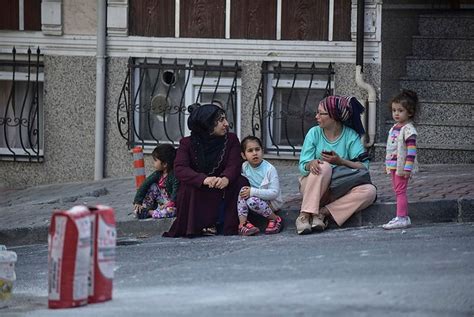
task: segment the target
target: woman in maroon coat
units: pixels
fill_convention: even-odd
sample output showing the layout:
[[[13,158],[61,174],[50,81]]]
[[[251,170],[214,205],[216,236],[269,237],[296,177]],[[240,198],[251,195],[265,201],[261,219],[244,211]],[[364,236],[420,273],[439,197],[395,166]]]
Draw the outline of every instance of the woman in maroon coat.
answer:
[[[207,104],[199,106],[193,106],[189,109],[191,113],[188,119],[188,126],[191,131],[191,136],[182,138],[176,156],[174,167],[175,174],[180,183],[177,199],[177,217],[169,231],[163,235],[167,237],[190,237],[213,233],[217,225],[221,226],[223,233],[227,235],[237,234],[238,227],[237,206],[237,199],[240,188],[248,183],[246,179],[240,175],[242,160],[240,154],[240,144],[236,135],[227,131],[229,126],[223,109],[213,104]]]

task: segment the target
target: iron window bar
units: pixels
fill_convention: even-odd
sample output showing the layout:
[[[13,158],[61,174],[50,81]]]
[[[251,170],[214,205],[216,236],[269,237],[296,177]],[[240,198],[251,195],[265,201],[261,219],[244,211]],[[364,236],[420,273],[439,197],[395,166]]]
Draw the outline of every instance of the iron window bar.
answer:
[[[237,61],[232,65],[226,65],[222,59],[217,65],[209,61],[197,62],[190,60],[186,62],[181,62],[175,59],[171,62],[164,62],[162,58],[155,62],[150,62],[147,58],[140,60],[129,57],[127,73],[118,99],[116,117],[118,127],[120,134],[127,142],[128,149],[138,145],[143,147],[163,143],[170,143],[176,146],[178,141],[171,135],[173,131],[169,121],[172,116],[176,116],[178,134],[180,138],[186,136],[185,119],[187,108],[186,102],[190,104],[194,102],[198,103],[204,93],[203,88],[210,86],[205,82],[212,77],[214,81],[211,100],[213,102],[220,89],[228,88],[228,97],[223,106],[230,117],[229,124],[232,129],[235,125],[237,118],[237,81],[240,75],[241,69]],[[172,93],[172,89],[179,85],[174,81],[180,80],[178,71],[185,71],[182,80],[181,96],[174,102],[169,98]],[[162,134],[158,135],[153,127],[153,116],[158,113],[162,119],[160,124],[163,130]],[[157,108],[153,105],[153,100],[157,95],[160,88],[164,105]],[[198,90],[191,102],[186,100],[186,95],[194,86]],[[230,87],[222,84],[223,77],[227,75],[231,82]],[[143,99],[147,79],[150,87],[150,93]],[[191,84],[191,77],[200,79],[200,83],[196,85]],[[162,81],[165,75],[171,82],[164,86]],[[146,117],[141,121],[140,117]]]
[[[251,123],[252,127],[252,133],[255,137],[258,133],[264,143],[266,152],[276,152],[277,157],[282,153],[291,154],[295,156],[301,151],[292,141],[289,135],[289,118],[298,118],[300,122],[301,139],[304,140],[305,130],[305,119],[311,116],[313,112],[308,110],[308,100],[315,81],[315,76],[325,77],[326,83],[323,98],[332,94],[332,80],[335,73],[331,62],[327,67],[318,67],[313,62],[310,67],[303,67],[295,63],[292,67],[284,66],[280,62],[272,68],[267,69],[265,64],[262,65],[261,80],[253,103]],[[296,111],[291,112],[290,107],[295,101],[292,98],[296,89],[296,82],[303,76],[309,76],[307,88],[305,89],[304,100],[300,108]],[[281,105],[276,105],[277,94],[279,88],[290,89],[284,103],[282,99]],[[270,96],[266,96],[266,84],[271,77],[275,83],[273,86],[273,92]],[[275,136],[277,132],[282,132],[287,145],[284,147],[280,145]],[[280,118],[283,131],[275,131],[273,121]],[[291,82],[290,86],[279,86],[283,76],[290,77],[286,81]],[[281,110],[277,113],[276,107],[281,106]],[[269,100],[268,104],[264,100]]]
[[[27,60],[17,60],[17,49],[12,47],[12,61],[0,61],[0,67],[8,69],[11,67],[11,88],[3,114],[0,118],[0,131],[2,131],[2,140],[5,145],[6,152],[0,153],[0,157],[10,159],[14,161],[22,160],[42,162],[44,157],[41,146],[42,142],[42,137],[40,129],[39,92],[39,81],[40,70],[43,71],[45,65],[40,61],[41,51],[38,46],[34,55],[29,47],[27,51]],[[16,103],[17,95],[17,73],[22,68],[27,68],[26,77],[26,88],[19,110]],[[17,131],[21,148],[16,147],[9,138],[9,134],[12,134]],[[28,102],[28,97],[32,97],[30,102]]]

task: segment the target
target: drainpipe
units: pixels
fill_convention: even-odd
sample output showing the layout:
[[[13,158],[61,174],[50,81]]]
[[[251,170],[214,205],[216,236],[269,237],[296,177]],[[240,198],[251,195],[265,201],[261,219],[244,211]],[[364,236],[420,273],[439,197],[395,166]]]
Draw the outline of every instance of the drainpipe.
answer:
[[[365,4],[363,0],[357,0],[357,24],[356,47],[356,76],[355,78],[357,86],[367,91],[368,97],[366,104],[368,104],[368,114],[365,114],[364,117],[368,115],[367,126],[366,128],[368,136],[364,142],[364,147],[370,147],[375,143],[376,120],[376,92],[373,86],[364,81],[363,76],[363,60],[364,38]]]
[[[106,0],[97,0],[97,42],[96,65],[96,110],[95,133],[95,165],[94,180],[101,180],[104,176],[104,146],[105,142],[104,138],[105,132],[105,78],[106,56]]]

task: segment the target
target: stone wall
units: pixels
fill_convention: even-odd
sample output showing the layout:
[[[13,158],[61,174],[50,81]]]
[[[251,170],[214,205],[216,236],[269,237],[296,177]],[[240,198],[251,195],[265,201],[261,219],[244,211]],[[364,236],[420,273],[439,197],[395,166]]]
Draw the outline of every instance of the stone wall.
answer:
[[[80,181],[94,179],[94,143],[95,121],[95,74],[96,68],[95,57],[72,57],[44,56],[44,74],[45,72],[43,113],[44,119],[43,129],[44,141],[44,162],[38,163],[0,161],[0,176],[2,180],[0,186],[9,187],[23,187],[43,184]]]
[[[114,177],[129,176],[133,175],[133,160],[131,152],[128,148],[127,142],[120,134],[117,123],[117,106],[120,94],[127,72],[127,58],[108,58],[106,83],[107,87],[106,122],[106,130],[105,167],[105,177]],[[147,173],[151,172],[152,162],[151,157],[147,156],[145,164],[147,169]]]
[[[418,31],[417,22],[417,16],[419,12],[415,10],[383,10],[382,15],[382,27],[384,31],[382,34],[382,58],[381,91],[383,92],[380,102],[380,111],[377,124],[378,129],[377,133],[378,137],[377,142],[385,142],[388,131],[385,131],[385,121],[391,119],[391,113],[388,107],[390,99],[399,92],[399,79],[406,74],[406,57],[412,54],[412,36]]]

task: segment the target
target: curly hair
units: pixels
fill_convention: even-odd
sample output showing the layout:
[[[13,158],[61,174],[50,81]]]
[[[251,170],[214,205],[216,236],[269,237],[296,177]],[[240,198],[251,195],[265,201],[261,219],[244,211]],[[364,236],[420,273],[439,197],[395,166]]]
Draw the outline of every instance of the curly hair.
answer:
[[[391,112],[393,102],[394,103],[398,103],[402,105],[407,111],[411,117],[414,117],[417,111],[418,99],[417,93],[411,90],[409,90],[403,89],[399,94],[392,98],[389,104],[389,108]]]

